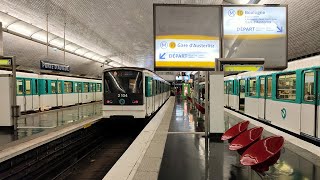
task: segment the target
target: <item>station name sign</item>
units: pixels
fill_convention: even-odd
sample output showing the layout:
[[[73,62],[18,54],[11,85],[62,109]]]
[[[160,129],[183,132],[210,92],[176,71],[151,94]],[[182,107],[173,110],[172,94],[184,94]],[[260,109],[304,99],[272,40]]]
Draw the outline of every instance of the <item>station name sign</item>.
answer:
[[[276,7],[256,6],[224,6],[223,9],[223,30],[224,36],[238,36],[244,35],[245,39],[262,39],[266,39],[273,38],[282,37],[286,35],[286,29],[287,24],[286,19],[286,7],[280,6]]]
[[[50,70],[64,72],[70,72],[70,66],[68,65],[58,64],[44,61],[40,61],[40,68],[46,70]]]

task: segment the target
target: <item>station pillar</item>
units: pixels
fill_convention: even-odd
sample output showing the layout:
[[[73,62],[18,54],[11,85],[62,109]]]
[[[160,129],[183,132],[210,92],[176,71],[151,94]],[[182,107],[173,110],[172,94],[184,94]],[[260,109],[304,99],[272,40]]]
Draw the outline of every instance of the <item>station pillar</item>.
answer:
[[[209,114],[210,118],[210,137],[213,141],[217,140],[220,141],[220,139],[225,130],[224,115],[224,73],[222,72],[212,72],[209,77],[210,79],[210,90],[209,97],[210,109]]]

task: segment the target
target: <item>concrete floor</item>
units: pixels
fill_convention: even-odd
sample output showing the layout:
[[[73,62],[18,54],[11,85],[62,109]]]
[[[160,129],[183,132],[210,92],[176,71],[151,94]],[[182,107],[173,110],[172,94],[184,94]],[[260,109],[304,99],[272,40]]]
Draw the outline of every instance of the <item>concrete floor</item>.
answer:
[[[176,97],[176,105],[173,112],[170,126],[159,174],[158,179],[162,180],[181,179],[186,180],[215,179],[219,180],[224,179],[309,179],[311,180],[320,179],[320,158],[317,156],[286,141],[284,147],[281,152],[281,157],[275,165],[271,166],[264,176],[258,174],[250,168],[240,165],[239,160],[239,156],[237,152],[230,151],[228,148],[228,142],[216,143],[218,142],[209,142],[207,151],[206,148],[206,142],[202,135],[195,132],[199,131],[203,131],[203,125],[197,121],[195,110],[190,112],[191,106],[187,101]],[[226,129],[227,129],[242,120],[225,114],[225,119]],[[263,136],[265,137],[273,135],[272,133],[264,131]]]

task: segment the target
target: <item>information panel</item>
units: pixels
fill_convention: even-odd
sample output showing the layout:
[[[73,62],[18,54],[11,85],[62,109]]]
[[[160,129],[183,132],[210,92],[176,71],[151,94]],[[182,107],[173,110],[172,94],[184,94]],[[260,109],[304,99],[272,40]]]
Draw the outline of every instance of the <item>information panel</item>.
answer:
[[[170,67],[182,68],[180,67],[189,68],[201,68],[214,67],[214,62],[216,57],[219,57],[219,39],[218,37],[194,35],[170,35],[166,36],[156,36],[156,51],[155,55],[156,61],[156,67],[167,67],[172,68]]]
[[[264,7],[266,6],[261,7],[257,6],[245,7],[224,7],[224,13],[223,15],[224,19],[223,23],[224,29],[224,36],[235,35],[253,35],[252,39],[253,38],[267,38],[282,37],[286,35],[286,7]],[[250,36],[246,36],[245,38],[250,38]]]
[[[288,49],[287,32],[287,6],[277,5],[233,5],[229,6],[223,6],[223,41],[222,54],[223,58],[265,58],[264,70],[272,70],[285,69],[287,66]]]
[[[220,31],[221,27],[220,18],[221,10],[220,6],[214,6],[208,5],[204,6],[196,5],[178,5],[154,4],[154,58],[155,70],[159,71],[164,70],[166,71],[171,70],[199,70],[214,69],[215,58],[220,58]]]

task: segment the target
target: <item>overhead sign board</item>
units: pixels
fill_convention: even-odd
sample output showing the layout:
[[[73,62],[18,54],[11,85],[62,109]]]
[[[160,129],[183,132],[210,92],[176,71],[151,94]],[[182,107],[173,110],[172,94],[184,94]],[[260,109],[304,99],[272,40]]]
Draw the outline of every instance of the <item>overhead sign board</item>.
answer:
[[[176,67],[193,68],[214,67],[215,58],[219,57],[219,38],[215,37],[196,35],[169,35],[167,36],[157,36],[156,39],[155,59],[156,67]]]
[[[44,61],[40,61],[40,68],[46,70],[60,71],[63,72],[70,72],[70,67],[69,65],[59,64],[48,62]]]
[[[214,68],[215,58],[219,58],[220,56],[221,6],[205,5],[160,4],[154,4],[154,63],[156,71],[187,70],[206,70]]]
[[[286,7],[277,7],[255,6],[234,6],[228,7],[229,6],[223,8],[223,18],[224,36],[233,35],[260,35],[255,38],[264,38],[282,36],[286,36]],[[248,36],[244,37],[247,38],[251,38]]]
[[[250,71],[263,71],[263,65],[223,65],[223,71],[230,72],[235,72]]]
[[[223,48],[223,58],[264,58],[265,60],[264,69],[283,69],[287,67],[288,48],[287,31],[287,5],[229,5],[227,6],[223,6]]]
[[[11,59],[0,59],[0,65],[5,66],[11,66]]]

